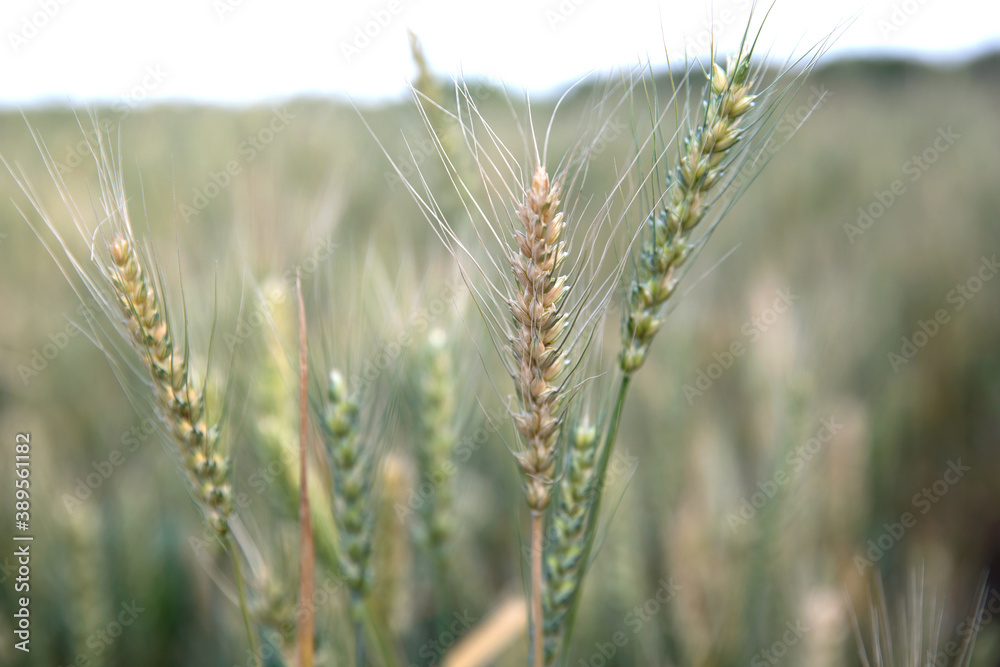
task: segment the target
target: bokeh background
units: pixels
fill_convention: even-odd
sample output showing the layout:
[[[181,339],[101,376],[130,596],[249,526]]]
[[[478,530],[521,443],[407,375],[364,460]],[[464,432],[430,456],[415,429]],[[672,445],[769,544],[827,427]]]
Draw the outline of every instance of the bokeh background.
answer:
[[[842,8],[837,18],[854,19],[842,42],[787,106],[788,122],[776,130],[782,146],[705,246],[627,403],[599,551],[587,581],[572,664],[861,665],[851,627],[854,613],[866,639],[883,588],[897,650],[923,628],[942,642],[921,664],[958,664],[945,645],[964,639],[981,592],[988,600],[971,665],[1000,665],[1000,400],[1000,280],[996,279],[1000,232],[1000,58],[988,51],[915,52],[926,25],[989,24],[989,8],[943,9],[915,3],[873,4],[857,17]],[[207,354],[207,332],[215,316],[217,345],[255,305],[256,288],[287,282],[295,267],[334,285],[310,290],[309,306],[337,342],[390,336],[446,291],[454,270],[384,153],[407,172],[420,166],[433,186],[448,188],[431,152],[412,142],[423,130],[413,103],[397,86],[422,74],[408,51],[405,27],[420,31],[429,64],[422,70],[448,91],[455,70],[444,38],[428,27],[445,12],[416,5],[365,52],[395,75],[382,89],[357,91],[354,105],[323,80],[291,90],[245,87],[220,95],[166,87],[157,103],[156,65],[118,49],[134,76],[115,96],[27,88],[13,60],[9,96],[0,114],[0,155],[22,167],[60,228],[70,225],[28,126],[36,130],[85,210],[97,180],[83,140],[92,129],[90,114],[113,130],[133,219],[160,258],[167,284],[184,289],[195,353]],[[19,211],[36,221],[12,177],[0,175],[0,420],[3,445],[0,567],[0,665],[244,665],[248,660],[232,591],[216,582],[226,561],[204,563],[191,543],[202,522],[168,456],[99,350],[68,323],[81,320],[79,300]],[[482,620],[522,589],[525,524],[513,462],[498,433],[457,467],[447,610]],[[271,324],[250,327],[237,349],[230,401],[237,485],[254,498],[245,517],[279,581],[293,582],[295,554],[282,550],[290,529],[270,491],[281,470],[253,443],[253,363],[274,353]],[[428,561],[418,530],[389,516],[380,518],[379,599],[403,664],[437,664],[445,651],[427,646],[436,637]],[[13,649],[13,434],[32,433],[32,653]],[[489,377],[505,392],[505,378],[479,361],[482,331],[451,308],[430,317],[431,326],[449,331],[459,389],[457,435],[473,434],[500,404]],[[419,483],[405,425],[390,447],[382,502],[397,508]],[[501,132],[513,132],[499,69],[484,65],[467,79],[485,113]],[[611,137],[589,180],[600,193],[634,145],[627,132]],[[606,5],[595,2],[568,13],[560,34],[591,41]],[[569,101],[553,145],[570,146],[589,93],[586,83]],[[517,79],[531,87],[535,115],[548,119],[567,71],[544,83]],[[347,613],[334,591],[322,615],[334,650]],[[54,18],[24,49],[52,50],[58,31],[84,32]],[[338,27],[323,50],[336,73],[339,48],[355,31]],[[526,649],[516,632],[496,664],[520,664]],[[371,302],[381,324],[343,317],[359,302]],[[618,315],[612,312],[602,354],[613,364]],[[796,5],[776,8],[777,26],[794,24]],[[51,59],[52,82],[78,65]],[[734,2],[738,20],[720,33],[741,32],[747,8]],[[543,35],[548,17],[537,12],[530,24]],[[217,26],[250,39],[245,25]],[[59,12],[88,14],[83,6],[59,5]],[[365,25],[354,15],[341,17],[340,26]],[[607,654],[616,631],[628,639]],[[907,19],[885,32],[896,10]],[[705,12],[686,24],[698,34]],[[280,59],[256,67],[285,71]],[[29,7],[9,20],[15,32]],[[122,612],[135,620],[115,631]]]

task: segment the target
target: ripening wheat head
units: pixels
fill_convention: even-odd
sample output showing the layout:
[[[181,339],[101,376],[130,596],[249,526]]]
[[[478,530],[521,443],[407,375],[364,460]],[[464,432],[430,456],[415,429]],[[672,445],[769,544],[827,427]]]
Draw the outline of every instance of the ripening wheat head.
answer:
[[[488,121],[468,87],[460,83],[455,86],[456,111],[447,111],[415,90],[418,106],[438,153],[440,164],[455,189],[457,204],[432,191],[422,173],[409,181],[397,167],[397,171],[435,232],[454,258],[513,386],[513,401],[508,403],[517,436],[514,455],[524,478],[527,504],[533,512],[543,512],[549,504],[556,470],[558,433],[563,414],[578,382],[578,371],[589,352],[597,325],[607,308],[626,263],[616,254],[616,233],[624,231],[628,215],[616,207],[615,192],[599,196],[586,194],[588,168],[609,127],[627,113],[628,91],[615,86],[602,90],[578,129],[577,140],[556,160],[549,159],[549,145],[554,126],[561,121],[558,102],[542,137],[535,131],[532,104],[525,102],[522,121],[511,100],[506,100],[515,118],[515,141],[505,137]],[[444,113],[459,128],[473,167],[467,170],[452,159],[454,148],[443,146],[430,120]],[[627,181],[629,163],[622,171],[617,187]],[[494,385],[501,396],[509,393]],[[520,151],[511,148],[520,140]]]
[[[41,225],[32,222],[32,217],[19,209],[84,304],[96,303],[105,317],[88,317],[88,336],[104,352],[123,387],[140,410],[153,408],[165,437],[176,445],[173,450],[196,501],[212,528],[222,537],[228,534],[232,508],[229,459],[220,453],[218,424],[213,424],[206,403],[206,386],[192,372],[186,335],[179,340],[176,323],[169,316],[163,283],[155,269],[155,256],[138,241],[133,231],[119,162],[105,135],[97,132],[96,144],[87,140],[97,166],[98,194],[92,217],[85,216],[74,200],[40,137],[29,127],[79,238],[70,241],[63,237],[58,219],[46,211],[41,199],[19,166],[4,162],[41,220]],[[81,242],[90,256],[86,261],[77,256]],[[183,330],[187,319],[184,315],[180,323]]]

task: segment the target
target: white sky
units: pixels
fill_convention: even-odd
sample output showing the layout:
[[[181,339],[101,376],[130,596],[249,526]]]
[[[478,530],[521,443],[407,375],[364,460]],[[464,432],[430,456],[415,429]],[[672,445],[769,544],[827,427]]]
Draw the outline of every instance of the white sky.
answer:
[[[689,44],[707,40],[714,12],[719,42],[731,48],[742,33],[752,0],[505,0],[485,3],[474,0],[179,0],[0,0],[0,106],[26,106],[42,102],[125,102],[180,100],[243,103],[306,93],[372,99],[398,93],[413,74],[406,34],[408,28],[419,34],[433,67],[441,73],[494,76],[513,86],[537,90],[574,80],[592,70],[609,71],[648,58],[663,64],[664,41],[678,58]],[[1000,4],[994,0],[776,0],[761,41],[782,59],[799,45],[812,45],[845,21],[854,20],[835,45],[833,54],[869,52],[914,55],[925,60],[956,61],[1000,46]],[[761,17],[770,0],[756,9]]]

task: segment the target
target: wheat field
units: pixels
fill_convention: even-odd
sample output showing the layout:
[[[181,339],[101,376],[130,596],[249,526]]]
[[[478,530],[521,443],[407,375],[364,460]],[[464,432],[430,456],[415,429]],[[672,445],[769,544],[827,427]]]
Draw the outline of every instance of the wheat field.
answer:
[[[0,113],[0,231],[0,420],[4,428],[1,534],[15,536],[16,433],[30,433],[30,654],[20,650],[17,544],[5,537],[0,557],[0,665],[519,665],[1000,665],[1000,582],[1000,346],[999,250],[1000,62],[994,56],[948,70],[888,61],[831,62],[784,74],[742,54],[702,69],[621,73],[530,102],[483,79],[456,83],[416,57],[413,97],[361,108],[317,98],[241,110],[179,105],[132,110],[45,108]]]

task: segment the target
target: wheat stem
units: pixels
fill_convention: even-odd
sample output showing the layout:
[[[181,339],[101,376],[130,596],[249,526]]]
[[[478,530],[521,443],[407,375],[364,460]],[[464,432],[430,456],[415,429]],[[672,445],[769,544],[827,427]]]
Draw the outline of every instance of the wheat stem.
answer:
[[[534,511],[531,516],[531,552],[532,556],[531,611],[532,646],[533,659],[531,664],[537,667],[541,667],[544,663],[544,629],[543,606],[543,545],[544,527],[543,514]]]
[[[301,611],[298,615],[297,641],[299,646],[299,667],[312,667],[314,650],[314,621],[312,600],[314,596],[314,570],[315,558],[308,484],[308,374],[306,318],[302,295],[300,271],[296,271],[296,290],[299,331],[300,410],[299,449],[300,465],[300,599]]]
[[[250,646],[254,667],[261,667],[260,659],[261,655],[258,638],[252,626],[249,608],[246,598],[246,585],[238,554],[232,546],[232,542],[228,535],[222,538],[224,547],[231,555],[239,605],[245,629]]]

